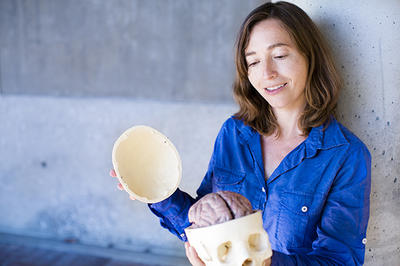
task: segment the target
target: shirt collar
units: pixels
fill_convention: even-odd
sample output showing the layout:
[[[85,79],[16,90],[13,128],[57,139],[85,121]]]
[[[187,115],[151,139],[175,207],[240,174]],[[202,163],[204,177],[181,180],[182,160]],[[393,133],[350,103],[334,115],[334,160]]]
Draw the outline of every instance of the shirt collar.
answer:
[[[329,121],[320,126],[312,128],[307,138],[304,142],[306,149],[306,158],[312,157],[315,155],[318,149],[328,149],[349,143],[345,137],[341,129],[339,124],[335,118],[331,117]],[[258,132],[248,125],[245,125],[242,120],[237,126],[242,140],[247,143],[252,137],[259,136]]]
[[[321,126],[312,128],[307,138],[288,155],[285,158],[268,179],[268,184],[272,182],[284,173],[288,171],[300,163],[306,158],[311,158],[315,156],[320,149],[328,149],[348,143],[342,132],[341,128],[338,122],[332,117],[329,122]],[[262,153],[260,141],[260,134],[249,126],[244,125],[243,120],[236,123],[238,131],[240,132],[239,137],[241,143],[248,145],[257,164],[262,171],[262,175],[264,178],[264,166],[262,158]]]

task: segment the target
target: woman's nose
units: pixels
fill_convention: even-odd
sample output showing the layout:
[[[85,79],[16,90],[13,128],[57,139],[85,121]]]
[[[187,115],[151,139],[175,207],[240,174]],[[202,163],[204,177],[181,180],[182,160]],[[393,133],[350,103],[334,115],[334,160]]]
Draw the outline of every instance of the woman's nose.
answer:
[[[264,61],[263,70],[263,78],[268,79],[272,79],[276,77],[277,75],[277,73],[274,65],[272,61],[271,63],[271,60],[266,60]]]

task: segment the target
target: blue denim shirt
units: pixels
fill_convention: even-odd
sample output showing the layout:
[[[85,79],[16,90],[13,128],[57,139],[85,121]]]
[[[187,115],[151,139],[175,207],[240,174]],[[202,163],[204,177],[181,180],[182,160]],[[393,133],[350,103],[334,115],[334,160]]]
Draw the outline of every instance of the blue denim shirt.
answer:
[[[161,202],[149,205],[151,211],[160,217],[161,225],[168,229],[182,240],[187,241],[183,229],[190,225],[188,218],[188,210],[193,203],[207,193],[223,190],[238,192],[248,198],[254,209],[262,210],[264,227],[268,234],[273,252],[272,265],[362,265],[364,260],[367,226],[369,215],[371,157],[367,148],[356,136],[333,118],[327,126],[313,128],[306,139],[285,157],[269,178],[265,182],[264,167],[259,133],[239,120],[231,117],[223,125],[217,137],[208,170],[197,192],[198,196],[194,198],[179,189],[169,198]]]

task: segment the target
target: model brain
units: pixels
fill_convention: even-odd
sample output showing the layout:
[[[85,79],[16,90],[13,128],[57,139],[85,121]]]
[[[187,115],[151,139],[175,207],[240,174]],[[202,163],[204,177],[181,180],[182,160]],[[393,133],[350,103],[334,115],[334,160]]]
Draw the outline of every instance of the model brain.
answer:
[[[248,199],[241,195],[237,193],[229,191],[217,191],[219,192],[207,194],[203,197],[193,205],[191,207],[188,214],[189,220],[192,224],[189,228],[197,228],[204,227],[221,223],[241,217],[248,215],[254,212],[252,208],[251,204]]]

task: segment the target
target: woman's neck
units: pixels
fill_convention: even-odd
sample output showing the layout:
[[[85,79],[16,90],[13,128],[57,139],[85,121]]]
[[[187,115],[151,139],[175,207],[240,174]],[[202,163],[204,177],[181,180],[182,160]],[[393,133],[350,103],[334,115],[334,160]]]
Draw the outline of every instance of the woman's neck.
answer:
[[[277,109],[279,110],[274,110],[274,113],[277,119],[278,124],[280,129],[280,134],[279,138],[283,140],[288,139],[296,138],[303,135],[303,131],[299,128],[298,121],[301,114],[301,110],[293,110]]]

